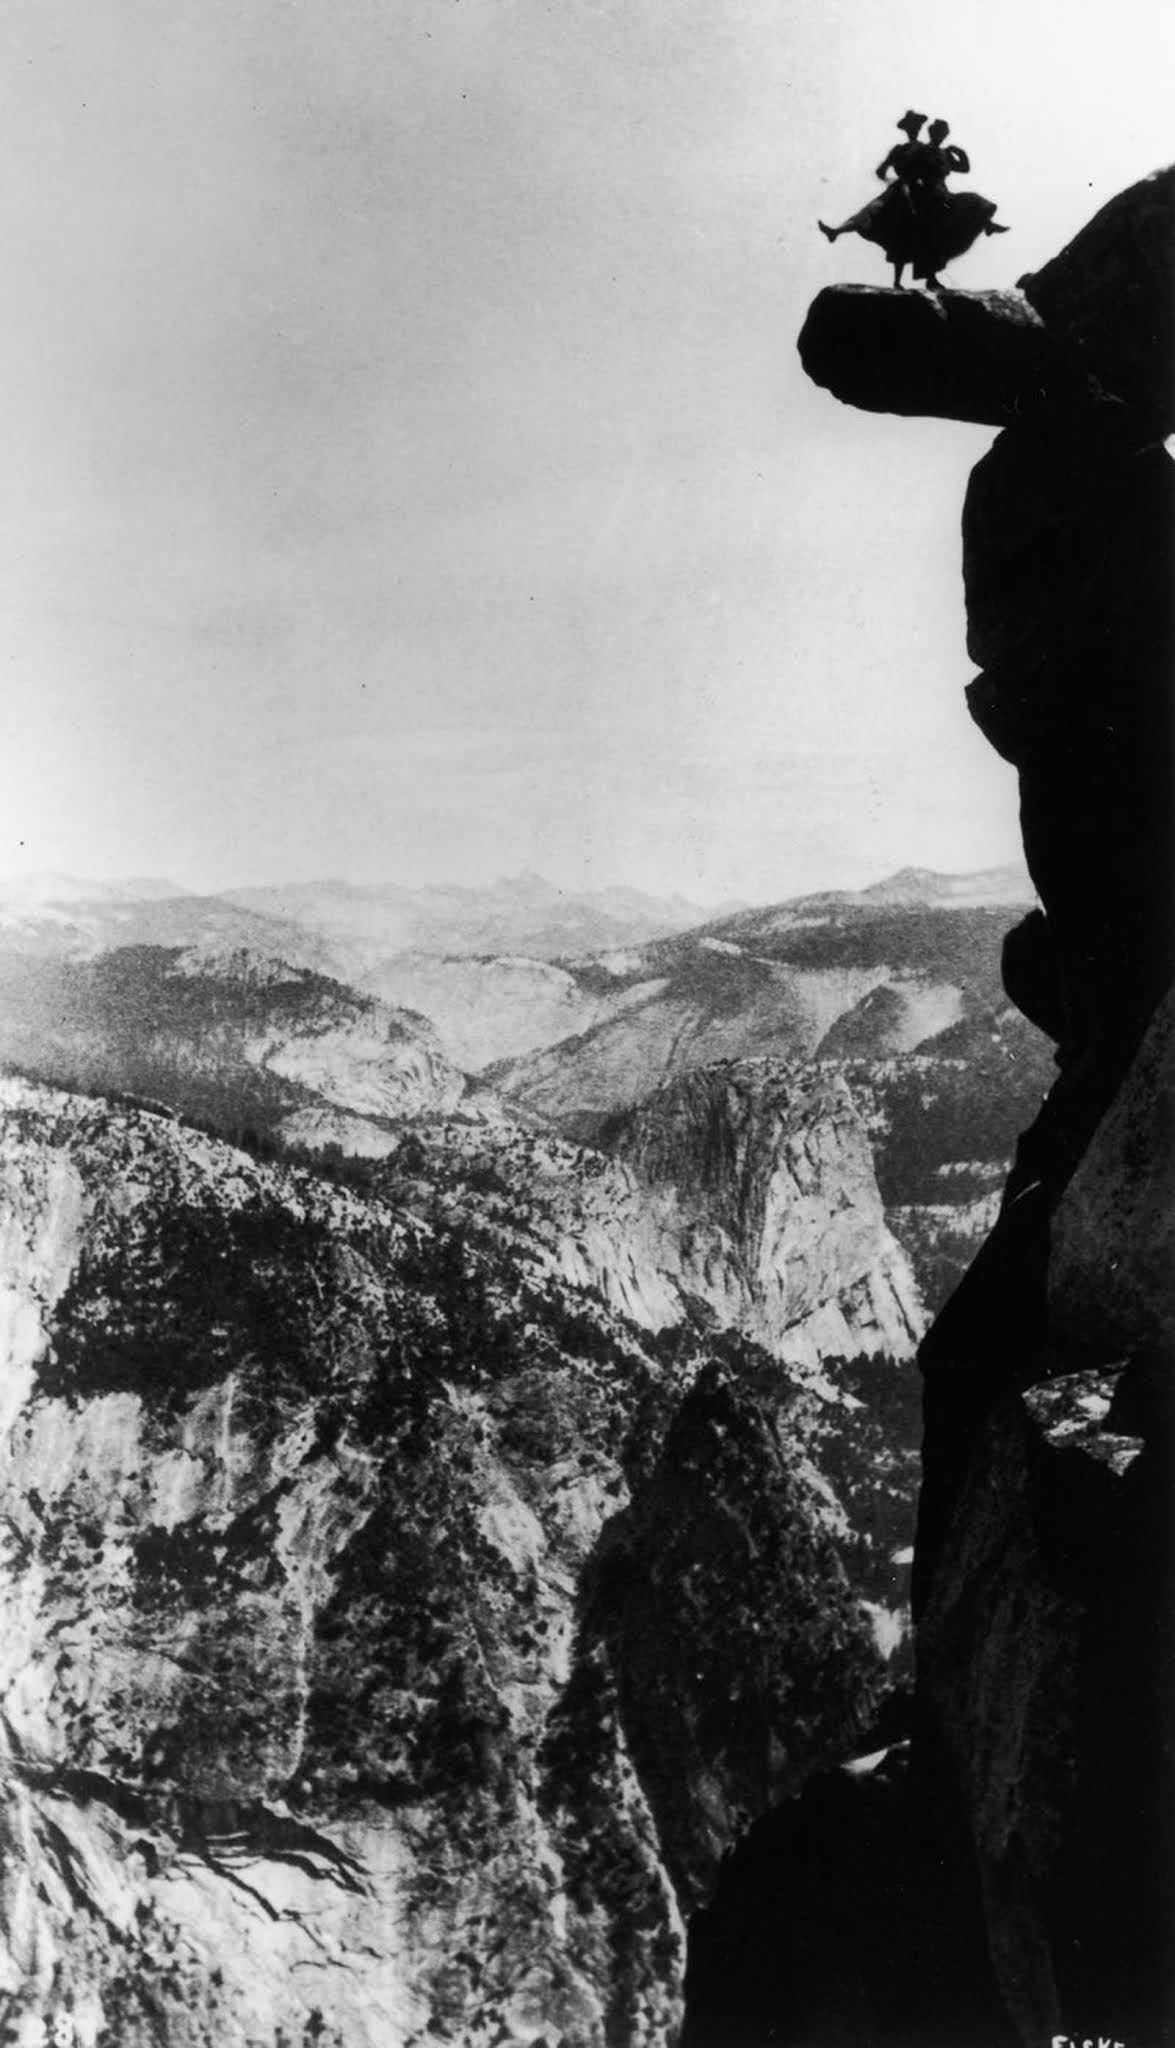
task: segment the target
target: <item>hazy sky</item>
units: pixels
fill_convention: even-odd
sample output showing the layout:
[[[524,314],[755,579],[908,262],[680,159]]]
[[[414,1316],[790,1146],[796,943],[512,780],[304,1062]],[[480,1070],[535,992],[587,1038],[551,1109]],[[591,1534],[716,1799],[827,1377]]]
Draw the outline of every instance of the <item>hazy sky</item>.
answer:
[[[486,879],[528,865],[574,887],[608,882],[763,898],[871,878],[905,862],[959,869],[1015,857],[1014,778],[969,728],[957,538],[963,483],[990,433],[851,413],[805,381],[793,346],[809,300],[825,282],[886,277],[880,253],[849,237],[830,250],[813,223],[862,203],[907,104],[945,116],[1015,233],[983,244],[949,274],[964,287],[1006,282],[1047,258],[1107,196],[1168,158],[1175,8],[1161,0],[469,0],[7,0],[0,23],[3,461],[0,465],[0,659],[7,734],[0,771],[0,871],[169,874],[194,886],[336,873],[358,880]]]

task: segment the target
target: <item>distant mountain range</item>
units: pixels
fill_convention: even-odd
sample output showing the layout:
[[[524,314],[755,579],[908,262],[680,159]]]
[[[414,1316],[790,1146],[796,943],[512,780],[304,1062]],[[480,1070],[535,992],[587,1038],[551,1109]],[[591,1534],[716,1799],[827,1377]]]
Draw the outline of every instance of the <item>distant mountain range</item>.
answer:
[[[1014,872],[955,878],[909,871],[863,892],[827,892],[711,920],[689,930],[554,961],[507,955],[391,954],[365,975],[338,934],[217,897],[104,898],[63,905],[42,888],[26,913],[13,911],[0,942],[0,1059],[62,1085],[124,1093],[168,1106],[233,1136],[384,1157],[404,1119],[459,1114],[479,1124],[483,1149],[519,1116],[610,1152],[627,1148],[626,1119],[694,1074],[766,1061],[786,1071],[834,1066],[846,1079],[869,1130],[886,1219],[911,1261],[926,1304],[939,1302],[986,1229],[1016,1134],[1031,1121],[1053,1075],[1051,1047],[1006,1001],[998,974],[1002,936],[1025,900],[1025,881]],[[285,911],[309,902],[324,927],[333,903],[354,932],[356,905],[374,919],[381,894],[325,885],[282,895]],[[533,907],[546,904],[546,886],[527,882],[513,893]]]
[[[397,884],[361,885],[333,879],[205,892],[191,891],[162,878],[90,879],[58,873],[0,879],[0,944],[35,936],[71,951],[138,943],[189,945],[215,936],[225,943],[250,943],[268,929],[275,936],[298,930],[368,966],[395,954],[443,954],[459,957],[515,956],[550,961],[634,945],[714,922],[746,907],[733,902],[714,908],[677,895],[662,897],[613,885],[597,891],[571,891],[528,872],[479,887],[435,884],[414,890]],[[835,892],[838,902],[1001,904],[1031,900],[1031,886],[1023,872],[1011,868],[958,877],[910,868],[861,892]]]
[[[696,925],[715,913],[679,895],[662,898],[615,886],[589,893],[564,890],[533,874],[525,873],[481,888],[436,885],[414,891],[393,885],[363,886],[333,881],[225,891],[226,901],[303,926],[330,941],[379,958],[400,952],[469,956],[518,955],[547,960],[628,944],[637,944]]]
[[[1026,876],[1013,869],[960,877],[908,870],[861,892],[828,892],[771,909],[712,911],[679,897],[661,899],[617,888],[575,895],[528,874],[480,889],[372,887],[329,881],[203,895],[177,890],[166,881],[91,882],[58,874],[0,883],[0,952],[91,961],[116,947],[153,946],[201,953],[211,963],[241,952],[282,960],[431,1018],[446,1056],[468,1073],[509,1062],[615,1023],[631,1010],[645,1011],[657,983],[668,994],[660,1019],[683,1053],[690,1042],[701,1058],[741,1051],[808,1052],[815,1042],[810,1031],[782,1018],[780,981],[752,957],[778,951],[778,930],[872,918],[885,909],[1012,907],[1032,899]],[[759,1015],[735,1032],[697,1030],[703,950],[712,955],[708,980],[727,983],[717,1007],[755,1010],[753,986],[760,985]],[[633,1083],[649,1086],[674,1067],[655,1053],[659,1022],[650,1012],[634,1026]],[[793,996],[832,1024],[845,1007],[838,993],[801,988],[793,975]],[[596,1048],[606,1063],[629,1065],[629,1037],[619,1023],[613,1038]],[[891,1018],[891,1041],[919,1035],[909,987],[901,998],[905,1020]],[[739,995],[734,989],[737,970],[713,971],[724,947],[737,948],[742,963]],[[617,1099],[611,1085],[590,1092],[595,1107]],[[863,999],[873,986],[867,973],[852,984]],[[675,1008],[686,982],[694,984],[679,1017]],[[685,940],[685,952],[664,951],[661,941]],[[533,1077],[519,1074],[517,1092],[528,1093]],[[750,943],[757,932],[774,944]]]
[[[830,893],[737,915],[644,947],[565,964],[585,1003],[602,1011],[573,1036],[487,1068],[487,1077],[508,1095],[543,1113],[588,1128],[592,1116],[638,1100],[663,1081],[721,1058],[890,1057],[948,1041],[956,1057],[1002,1029],[1020,1046],[1041,1042],[1008,1003],[998,974],[1002,937],[1020,904],[975,903],[969,893],[942,892],[929,902],[913,900],[908,887],[875,892]],[[432,1013],[444,1036],[444,1015],[437,1004]]]
[[[660,898],[616,886],[589,893],[565,890],[526,872],[484,887],[368,885],[328,880],[196,894],[162,880],[99,882],[54,873],[0,882],[0,944],[22,939],[79,952],[120,944],[260,944],[266,935],[289,948],[294,933],[316,950],[315,959],[365,973],[395,954],[517,955],[544,960],[646,941],[704,922],[715,911],[679,896]]]
[[[1027,908],[1036,898],[1029,875],[1022,866],[1005,866],[966,874],[947,874],[920,868],[906,868],[860,892],[859,900],[877,903],[908,904],[916,903],[964,906],[1022,904]]]

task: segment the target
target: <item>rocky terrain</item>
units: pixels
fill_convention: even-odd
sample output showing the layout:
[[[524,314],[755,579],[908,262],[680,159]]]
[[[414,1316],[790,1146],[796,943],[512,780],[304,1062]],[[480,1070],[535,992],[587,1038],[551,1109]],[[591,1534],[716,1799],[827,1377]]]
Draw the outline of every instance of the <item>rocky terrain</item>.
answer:
[[[159,883],[96,884],[61,876],[0,885],[0,955],[10,987],[23,962],[44,959],[87,963],[120,948],[163,948],[216,962],[242,953],[305,969],[431,1019],[447,1057],[467,1073],[500,1068],[492,1077],[535,1106],[559,1117],[632,1101],[671,1075],[720,1056],[810,1054],[841,1017],[863,1050],[901,1049],[1002,997],[998,987],[999,910],[1032,902],[1031,884],[1019,870],[958,878],[906,871],[858,894],[839,892],[716,920],[676,897],[663,902],[620,890],[580,899],[528,877],[481,891],[412,891],[325,883],[200,896]],[[820,933],[827,933],[833,951],[824,959]]]
[[[22,2043],[46,2025],[78,2043],[535,2043],[669,2048],[680,2018],[685,1926],[745,1827],[893,1712],[911,1673],[908,1601],[920,1426],[913,1356],[931,1303],[950,1287],[993,1208],[1023,1096],[1044,1086],[1037,1034],[1016,1027],[996,979],[992,885],[909,875],[858,898],[807,899],[654,945],[671,984],[729,1016],[737,1058],[669,1061],[644,1099],[552,1120],[453,1067],[428,1020],[209,927],[186,947],[125,946],[76,958],[9,948],[0,958],[2,1050],[33,1077],[5,1082],[0,1206],[6,1237],[9,1678],[5,2026]],[[757,1010],[741,994],[765,962],[773,985],[816,989],[783,1058],[754,1053]],[[558,970],[646,1001],[644,956],[631,950]]]
[[[22,2043],[44,2026],[83,2044],[562,2043],[564,2048],[670,2048],[680,2022],[686,1919],[708,1901],[726,1855],[755,1818],[899,1716],[912,1673],[909,1598],[921,1427],[914,1350],[993,1220],[1016,1137],[1053,1077],[1048,1041],[1010,1007],[998,974],[1002,931],[1032,896],[1022,877],[904,873],[868,891],[810,897],[569,959],[380,952],[380,892],[294,891],[253,904],[123,891],[68,903],[54,884],[14,909],[0,952],[0,1054],[7,1062],[0,1207],[13,1251],[7,1420],[11,1503],[7,1973],[0,2022]],[[366,989],[323,971],[340,958],[368,960]],[[423,1005],[397,1008],[370,991],[382,974]],[[521,1056],[484,1065],[513,1033]]]
[[[962,1997],[977,2048],[1007,2035],[964,1818],[944,1836],[943,1742],[957,1746],[976,1799],[997,1765],[970,1751],[971,1702],[984,1699],[1004,1797],[978,1837],[1019,1934],[1000,1968],[1036,1982],[1024,2014],[1054,2016],[1029,1881],[1009,1850],[1022,1767],[1045,1783],[1080,1732],[1051,1703],[1086,1668],[1057,1639],[1078,1612],[1095,1645],[1111,1630],[1108,1580],[1054,1590],[1051,1554],[1004,1500],[1056,1469],[1061,1527],[1089,1513],[1126,1555],[1157,1513],[1137,1430],[1156,1399],[1152,1373],[1122,1405],[1106,1346],[1124,1348],[1169,1246],[1147,1200],[1121,1211],[1122,1161],[1143,1158],[1166,1053],[1057,1218],[1054,1296],[1086,1331],[1115,1303],[1101,1353],[1058,1351],[1056,1390],[999,1421],[979,1511],[954,1530],[989,1347],[1027,1357],[1028,1336],[968,1283],[923,1357],[965,1352],[963,1396],[932,1397],[916,1578],[924,1654],[911,1751],[884,1745],[911,1728],[909,1595],[922,1424],[914,1349],[994,1227],[1020,1132],[1014,1190],[1046,1164],[1059,1185],[1123,1036],[1080,1040],[1092,1003],[1048,965],[1064,928],[1047,859],[1034,886],[1021,876],[900,876],[655,935],[631,922],[623,942],[564,956],[546,892],[405,910],[381,892],[324,887],[205,900],[145,886],[72,899],[56,881],[8,905],[0,950],[0,1056],[7,1062],[0,1207],[11,1255],[3,1454],[9,1462],[6,1876],[1,2023],[16,2042],[306,2044],[670,2047],[681,2015],[687,1925],[691,2040],[892,2038],[945,2045]],[[997,1652],[961,1654],[958,1634],[1015,1653],[1041,1732],[1004,1726]],[[535,954],[382,951],[389,937],[460,945],[507,935],[507,913],[531,917]],[[889,1962],[933,1898],[940,1963]],[[849,2005],[820,1972],[832,1952],[859,1954]],[[1070,1510],[1063,1477],[1079,1453],[1095,1476]],[[806,1968],[777,1937],[780,1914],[805,1926]],[[1137,1643],[1119,1629],[1112,1643],[1148,1699]],[[1008,1558],[1035,1588],[1023,1637]],[[910,1910],[874,1915],[867,1956],[860,1928],[879,1891]],[[1168,1328],[1147,1309],[1148,1357]]]
[[[388,956],[369,978],[397,992],[404,1009],[321,972],[321,933],[256,912],[182,898],[194,937],[185,946],[98,946],[98,924],[77,958],[36,951],[23,925],[0,948],[0,1056],[55,1081],[124,1090],[177,1108],[237,1137],[248,1131],[301,1146],[386,1153],[399,1116],[442,1114],[455,1107],[483,1122],[491,1150],[514,1115],[551,1122],[575,1139],[609,1147],[639,1102],[710,1065],[770,1061],[794,1071],[817,1064],[830,1087],[844,1079],[868,1131],[888,1226],[905,1250],[925,1305],[939,1306],[989,1227],[1017,1134],[1034,1116],[1055,1072],[1049,1041],[1010,1005],[999,980],[1005,924],[1031,898],[1031,885],[1015,872],[951,878],[910,870],[857,895],[835,892],[736,915],[676,937],[561,961],[429,954]],[[353,903],[369,921],[383,914],[381,892],[298,891],[280,899],[283,911]],[[134,917],[171,919],[177,902],[161,894],[133,906]],[[522,1050],[510,1061],[484,1058],[512,1042]],[[240,944],[239,915],[254,942]]]
[[[3,1051],[44,1077],[5,1083],[0,1206],[6,1237],[9,1676],[3,1693],[9,1776],[4,2025],[21,2042],[46,2024],[77,2043],[528,2042],[669,2044],[679,2015],[685,1927],[742,1827],[865,1731],[910,1667],[907,1610],[918,1427],[914,1350],[926,1318],[916,1270],[890,1224],[944,1185],[934,1089],[965,1057],[743,1059],[690,1067],[600,1123],[591,1146],[458,1073],[424,1018],[208,933],[189,948],[123,947],[80,961],[10,951],[3,959]]]
[[[1009,997],[1056,1042],[1058,1077],[1021,1139],[995,1226],[921,1345],[926,1436],[913,1583],[917,1687],[906,1739],[817,1780],[748,1832],[692,1926],[684,2040],[690,2048],[858,2048],[1013,2048],[1089,2038],[1160,2047],[1175,2040],[1175,1975],[1169,1921],[1172,1785],[1171,1381],[1175,1303],[1171,1268],[1172,672],[1175,659],[1175,471],[1162,443],[1175,426],[1171,377],[1175,172],[1162,171],[1117,197],[1050,264],[1011,293],[922,297],[857,289],[821,293],[799,343],[807,369],[841,398],[864,407],[985,421],[1004,430],[972,475],[962,521],[969,650],[983,668],[967,692],[972,716],[1019,776],[1025,851],[1040,903],[1006,937],[1002,968]]]
[[[1000,959],[1008,918],[1021,910],[1026,893],[1013,876],[941,878],[915,874],[896,877],[859,897],[831,894],[758,910],[609,961],[578,964],[578,975],[609,975],[629,995],[628,1007],[583,1033],[487,1070],[485,1076],[509,1100],[604,1149],[622,1149],[628,1120],[711,1066],[769,1063],[847,1086],[868,1133],[888,1227],[903,1245],[927,1308],[941,1306],[994,1222],[1000,1191],[1020,1131],[1035,1118],[1055,1075],[1054,1053],[1043,1033],[1012,1007],[1000,981]]]
[[[384,957],[368,971],[368,983],[386,999],[429,1015],[449,1056],[467,1071],[491,1074],[500,1062],[520,1060],[586,1034],[650,1000],[663,984],[652,967],[644,977],[599,970],[592,955],[587,962],[538,960],[522,955],[445,955],[405,953]],[[640,960],[639,949],[606,959]]]
[[[488,1072],[496,1086],[531,1108],[589,1130],[593,1116],[638,1100],[664,1081],[719,1059],[766,1055],[785,1058],[904,1054],[950,1030],[976,1040],[1001,1027],[1027,1059],[1039,1041],[1010,1007],[999,979],[1000,949],[1009,911],[1032,900],[1030,887],[1014,875],[975,879],[906,875],[859,894],[832,892],[737,914],[674,938],[568,965],[582,987],[614,1000],[625,995],[624,1009],[526,1058],[495,1064]]]
[[[384,1163],[347,1165],[351,1186],[254,1157],[177,1119],[12,1078],[0,1083],[4,1487],[0,2019],[8,2039],[140,2048],[140,2044],[341,2044],[669,2043],[679,2014],[684,1922],[745,1820],[862,1734],[887,1681],[877,1606],[861,1596],[869,1551],[890,1571],[893,1461],[884,1444],[893,1362],[805,1363],[802,1320],[828,1313],[823,1269],[791,1273],[802,1338],[789,1365],[695,1317],[617,1314],[583,1272],[566,1277],[567,1219],[550,1195],[561,1160],[525,1158],[531,1210],[460,1151],[475,1126],[435,1124],[431,1161],[418,1127]],[[791,1140],[796,1183],[767,1202],[803,1201],[835,1231],[836,1174],[869,1154],[846,1106],[839,1139]],[[866,1265],[884,1242],[877,1204]]]
[[[269,1133],[282,1118],[331,1107],[383,1120],[450,1110],[468,1094],[468,1083],[446,1058],[426,1018],[394,1010],[376,999],[270,954],[205,945],[186,948],[120,947],[91,960],[72,962],[0,951],[0,1058],[67,1085],[139,1095],[230,1132]]]

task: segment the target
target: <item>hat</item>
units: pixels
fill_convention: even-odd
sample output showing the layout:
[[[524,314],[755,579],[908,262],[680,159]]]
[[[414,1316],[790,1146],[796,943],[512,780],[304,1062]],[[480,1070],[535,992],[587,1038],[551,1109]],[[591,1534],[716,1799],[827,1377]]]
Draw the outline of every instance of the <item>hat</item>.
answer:
[[[905,131],[913,137],[926,120],[926,115],[912,110],[908,110],[896,124],[901,129]]]

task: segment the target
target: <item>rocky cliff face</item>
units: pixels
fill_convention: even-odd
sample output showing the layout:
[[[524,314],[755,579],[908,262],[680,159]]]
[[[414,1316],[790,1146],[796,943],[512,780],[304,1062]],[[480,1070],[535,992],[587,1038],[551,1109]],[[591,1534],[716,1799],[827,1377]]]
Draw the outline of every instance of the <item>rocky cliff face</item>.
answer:
[[[829,1536],[837,1512],[805,1439],[796,1410],[758,1403],[747,1375],[712,1372],[698,1383],[673,1419],[656,1465],[628,1510],[614,1522],[600,1557],[592,1610],[618,1675],[619,1708],[678,1896],[689,1907],[707,1898],[723,1854],[747,1823],[842,1751],[869,1724],[879,1693],[877,1649],[860,1634],[860,1608]]]
[[[1004,1211],[982,1255],[926,1342],[927,1430],[916,1589],[923,1604],[918,1653],[926,1715],[972,1835],[995,1981],[1020,2040],[1096,2024],[1126,2038],[1165,2041],[1174,2026],[1167,1931],[1154,1907],[1168,1877],[1170,1667],[1169,1385],[1173,1267],[1162,1257],[1170,1176],[1161,1151],[1172,1101],[1162,1018],[1146,1033],[1172,973],[1172,676],[1175,663],[1175,469],[1155,438],[1171,424],[1169,337],[1175,175],[1166,173],[1120,198],[1024,290],[1077,362],[1092,366],[1113,404],[1005,432],[973,475],[963,519],[970,652],[984,665],[968,696],[981,729],[1019,770],[1025,850],[1043,907],[1010,933],[1004,952],[1008,993],[1056,1039],[1060,1074],[1039,1117],[1022,1139]]]
[[[835,1070],[788,1070],[771,1061],[707,1067],[673,1084],[606,1129],[605,1141],[649,1186],[675,1188],[683,1216],[683,1281],[705,1300],[720,1261],[747,1297],[744,1329],[773,1351],[810,1360],[869,1353],[908,1357],[922,1327],[921,1302],[904,1256],[886,1226],[866,1131],[847,1084]]]
[[[176,1120],[9,1079],[0,1083],[0,1456],[4,1477],[0,1650],[0,2024],[12,2040],[104,2048],[537,2043],[668,2046],[680,2015],[682,1919],[737,1829],[771,1791],[792,1787],[846,1740],[886,1680],[876,1627],[845,1567],[868,1533],[852,1519],[872,1477],[853,1450],[860,1387],[796,1385],[766,1354],[675,1328],[654,1340],[562,1276],[536,1188],[530,1219],[488,1175],[427,1174],[420,1140],[350,1190],[305,1171],[267,1165]]]
[[[540,1126],[523,1125],[506,1114],[420,1123],[391,1154],[391,1173],[402,1173],[406,1200],[422,1199],[426,1211],[443,1187],[460,1211],[463,1187],[488,1196],[505,1233],[523,1227],[551,1274],[599,1293],[611,1308],[645,1331],[660,1332],[694,1320],[747,1337],[807,1384],[818,1382],[823,1359],[869,1357],[911,1361],[927,1317],[907,1258],[886,1225],[864,1119],[841,1073],[764,1061],[715,1066],[657,1092],[636,1111],[611,1122],[606,1149],[577,1145]],[[364,1151],[362,1128],[347,1134],[348,1145]]]
[[[1172,1629],[1171,1396],[1175,1310],[1170,1234],[1172,848],[1173,470],[1158,440],[1173,424],[1170,358],[1175,173],[1164,172],[1119,197],[1019,294],[926,301],[880,293],[823,293],[800,343],[816,380],[864,407],[984,420],[1006,428],[972,478],[963,520],[970,650],[983,668],[968,694],[973,716],[1020,775],[1025,851],[1042,905],[1008,935],[1003,964],[1008,995],[1055,1040],[1060,1073],[1019,1151],[994,1230],[922,1345],[926,1422],[915,1572],[917,1692],[906,1744],[825,1778],[750,1832],[692,1933],[687,2042],[694,2048],[791,2041],[798,2048],[1036,2045],[1053,2037],[1161,2044],[1175,2040],[1170,1938]]]
[[[888,1227],[911,1263],[924,1303],[940,1306],[990,1228],[1019,1131],[1035,1116],[1056,1072],[1052,1046],[1009,1002],[1001,981],[1001,945],[1009,922],[1033,895],[1025,877],[1012,874],[949,879],[915,872],[854,896],[838,891],[736,915],[710,928],[607,963],[578,963],[584,985],[617,981],[631,999],[628,1009],[584,1033],[494,1069],[495,1086],[524,1113],[540,1113],[595,1144],[624,1147],[625,1129],[651,1105],[671,1103],[675,1087],[709,1068],[730,1072],[766,1059],[832,1096],[843,1079],[866,1127]],[[684,1144],[677,1148],[687,1182],[697,1163]],[[702,1082],[685,1099],[704,1105]]]
[[[307,1154],[392,1156],[410,1124],[417,1124],[431,1184],[446,1172],[498,1175],[518,1216],[530,1213],[549,1244],[552,1272],[599,1291],[612,1308],[650,1331],[681,1321],[694,1300],[789,1364],[815,1366],[823,1354],[911,1356],[926,1320],[905,1256],[885,1228],[869,1145],[855,1101],[836,1071],[803,1075],[767,1061],[715,1068],[658,1093],[632,1120],[618,1119],[610,1158],[521,1123],[486,1089],[477,1090],[443,1057],[429,1021],[269,956],[205,948],[123,948],[84,965],[8,958],[0,985],[0,1045],[44,1076],[126,1093],[203,1119],[221,1133]]]

